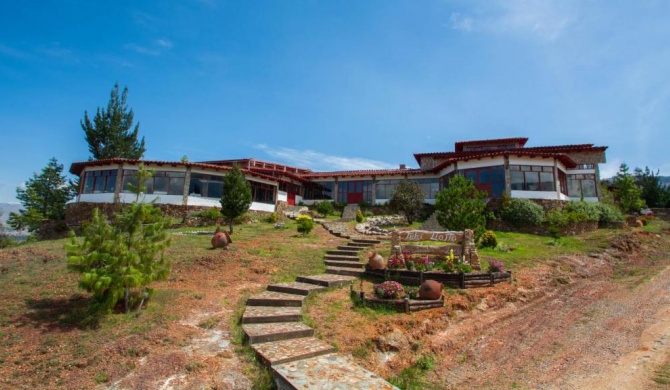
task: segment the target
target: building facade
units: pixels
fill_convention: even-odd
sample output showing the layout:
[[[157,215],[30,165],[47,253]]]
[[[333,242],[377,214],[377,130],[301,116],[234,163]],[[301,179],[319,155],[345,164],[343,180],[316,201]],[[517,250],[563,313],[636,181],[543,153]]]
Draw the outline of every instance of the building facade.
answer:
[[[526,147],[527,137],[457,142],[453,151],[413,154],[420,168],[408,168],[403,165],[396,169],[322,172],[254,159],[220,160],[195,163],[114,159],[73,163],[69,172],[80,177],[80,188],[76,202],[102,203],[117,203],[132,202],[135,198],[128,188],[128,184],[137,184],[136,173],[140,163],[155,171],[154,175],[147,183],[146,200],[158,203],[198,207],[219,207],[223,187],[222,179],[235,163],[240,166],[252,188],[253,200],[250,210],[273,212],[278,202],[311,204],[323,200],[351,203],[383,204],[389,201],[397,185],[404,180],[415,181],[423,189],[426,203],[434,203],[437,193],[448,184],[450,178],[458,173],[473,181],[478,190],[485,191],[492,199],[506,194],[513,198],[598,201],[600,194],[599,164],[606,162],[605,155],[606,147],[587,144],[534,147]]]

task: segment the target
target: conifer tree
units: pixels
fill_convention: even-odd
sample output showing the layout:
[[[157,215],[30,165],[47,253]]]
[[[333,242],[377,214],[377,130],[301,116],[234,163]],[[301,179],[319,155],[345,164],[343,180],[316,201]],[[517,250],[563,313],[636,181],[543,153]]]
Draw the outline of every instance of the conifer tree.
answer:
[[[252,190],[243,173],[238,165],[234,164],[231,170],[223,179],[223,188],[221,202],[221,214],[229,220],[229,233],[233,234],[234,219],[244,214],[249,208],[252,202]]]
[[[141,159],[146,150],[144,137],[138,141],[139,123],[135,125],[132,130],[134,114],[131,108],[129,111],[126,101],[128,89],[126,86],[119,96],[119,86],[117,82],[111,92],[107,108],[98,108],[93,121],[90,120],[86,111],[84,119],[80,122],[85,134],[85,138],[89,145],[89,150],[94,160],[116,158]]]
[[[418,183],[407,180],[404,180],[398,184],[389,202],[390,208],[396,212],[402,213],[406,218],[408,223],[412,224],[419,214],[423,205],[424,197],[425,196],[423,191]]]
[[[614,196],[622,212],[627,213],[639,211],[641,208],[645,207],[645,203],[641,196],[643,191],[636,185],[634,176],[630,173],[629,168],[626,163],[622,163],[618,173],[613,179]]]
[[[67,201],[73,198],[76,192],[74,185],[66,179],[63,174],[63,165],[58,163],[56,158],[51,158],[40,174],[33,174],[32,178],[27,181],[24,188],[17,188],[17,198],[22,204],[24,208],[17,213],[10,213],[8,224],[15,230],[27,229],[32,232],[37,231],[44,220],[64,220]]]
[[[483,199],[488,195],[484,192],[477,190],[472,180],[466,178],[459,174],[457,174],[449,180],[448,186],[439,192],[436,197],[435,208],[437,212],[437,218],[438,222],[441,226],[451,230],[462,230],[469,229],[474,230],[476,240],[484,233],[486,225],[486,219],[484,213],[486,205]]]
[[[79,286],[93,294],[94,307],[103,312],[110,312],[119,301],[123,301],[126,313],[135,308],[139,313],[145,301],[153,291],[149,286],[152,282],[166,279],[170,274],[171,261],[164,257],[164,251],[170,246],[170,239],[166,236],[170,220],[161,215],[161,210],[152,204],[136,201],[117,214],[111,223],[95,208],[91,221],[83,224],[83,241],[79,242],[72,233],[69,243],[65,245],[68,259],[68,268],[78,271],[81,275]],[[144,183],[151,175],[141,165],[137,175],[139,183]],[[133,189],[139,198],[142,188],[141,184]]]

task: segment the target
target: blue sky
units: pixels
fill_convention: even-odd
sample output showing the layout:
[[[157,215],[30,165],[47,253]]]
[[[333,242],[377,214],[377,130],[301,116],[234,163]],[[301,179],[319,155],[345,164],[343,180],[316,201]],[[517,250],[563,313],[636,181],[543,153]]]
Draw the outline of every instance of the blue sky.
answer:
[[[68,168],[73,161],[86,161],[90,155],[79,123],[85,113],[106,106],[114,82],[129,88],[128,101],[147,143],[146,159],[178,160],[185,154],[192,161],[251,157],[322,170],[385,168],[404,163],[415,167],[413,152],[451,151],[455,141],[522,136],[529,137],[528,146],[586,143],[608,146],[604,177],[615,173],[620,163],[660,170],[662,175],[670,175],[670,160],[667,153],[670,136],[670,1],[386,1],[101,1],[47,0],[39,2],[4,1],[0,20],[0,202],[15,202],[15,189],[55,157]]]

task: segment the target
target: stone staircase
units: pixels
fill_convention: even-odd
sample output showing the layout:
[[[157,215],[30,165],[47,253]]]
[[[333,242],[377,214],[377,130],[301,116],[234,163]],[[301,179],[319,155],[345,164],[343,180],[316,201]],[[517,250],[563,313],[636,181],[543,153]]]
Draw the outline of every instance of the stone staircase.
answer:
[[[295,282],[268,284],[267,290],[248,298],[241,322],[247,340],[261,361],[270,367],[273,371],[278,390],[297,389],[397,389],[377,375],[357,365],[350,357],[338,354],[333,346],[314,337],[314,329],[302,323],[302,305],[308,294],[331,287],[343,286],[351,283],[364,272],[364,265],[358,260],[358,251],[375,244],[376,240],[354,239],[328,253],[325,257],[327,268],[326,274],[297,277]]]

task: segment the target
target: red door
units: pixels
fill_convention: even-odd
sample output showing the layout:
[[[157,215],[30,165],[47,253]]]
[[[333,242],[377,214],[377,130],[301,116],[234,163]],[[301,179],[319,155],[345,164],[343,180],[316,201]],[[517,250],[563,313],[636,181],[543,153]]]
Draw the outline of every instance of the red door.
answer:
[[[363,201],[363,181],[349,181],[347,188],[347,204],[357,204]]]
[[[295,193],[290,193],[290,191],[287,195],[288,206],[289,205],[295,205],[295,197],[296,197]]]

